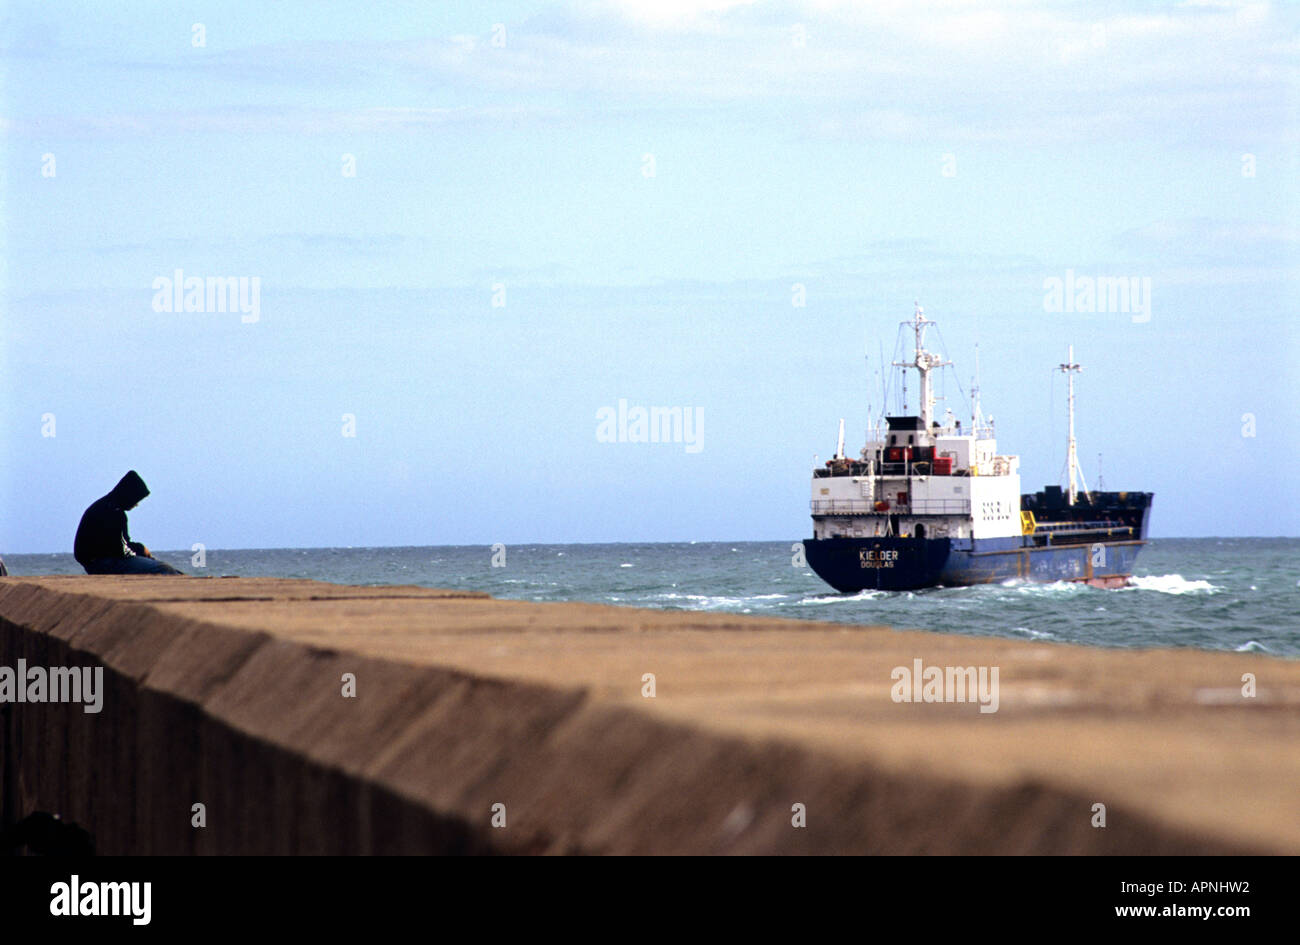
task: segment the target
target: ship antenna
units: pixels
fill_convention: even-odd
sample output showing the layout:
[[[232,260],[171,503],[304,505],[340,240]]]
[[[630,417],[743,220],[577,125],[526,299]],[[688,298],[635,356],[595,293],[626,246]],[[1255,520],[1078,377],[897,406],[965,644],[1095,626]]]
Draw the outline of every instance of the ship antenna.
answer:
[[[864,362],[866,366],[866,380],[868,387],[867,414],[869,421],[873,414],[873,406],[870,400],[870,387],[871,381],[870,374],[871,374],[869,353],[864,353]]]
[[[877,439],[883,438],[883,430],[885,426],[885,418],[889,410],[889,376],[885,368],[888,363],[884,361],[883,352],[883,344],[878,335],[878,366],[876,372],[881,384],[881,412],[873,417],[873,434],[881,434]]]
[[[908,402],[907,387],[907,373],[906,369],[907,365],[903,362],[894,362],[895,366],[900,366],[902,398],[902,413],[906,415]]]
[[[1058,369],[1066,375],[1068,386],[1068,448],[1067,461],[1069,482],[1068,489],[1068,505],[1075,505],[1077,493],[1076,479],[1079,475],[1077,456],[1074,420],[1074,374],[1082,371],[1082,366],[1074,362],[1073,346],[1069,345],[1067,362],[1059,365]]]
[[[874,405],[870,400],[871,371],[870,364],[869,352],[863,355],[867,366],[868,398],[867,411],[869,426],[866,432],[869,440],[873,431],[880,425],[874,413]]]

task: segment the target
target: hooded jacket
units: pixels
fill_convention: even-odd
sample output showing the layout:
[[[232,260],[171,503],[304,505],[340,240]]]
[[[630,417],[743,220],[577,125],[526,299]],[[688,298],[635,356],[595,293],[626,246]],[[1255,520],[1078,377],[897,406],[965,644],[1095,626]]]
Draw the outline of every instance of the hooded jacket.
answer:
[[[141,552],[143,546],[130,540],[126,512],[150,493],[143,479],[131,469],[109,493],[92,503],[81,518],[74,541],[74,558],[84,567],[90,562],[98,559],[127,557]]]

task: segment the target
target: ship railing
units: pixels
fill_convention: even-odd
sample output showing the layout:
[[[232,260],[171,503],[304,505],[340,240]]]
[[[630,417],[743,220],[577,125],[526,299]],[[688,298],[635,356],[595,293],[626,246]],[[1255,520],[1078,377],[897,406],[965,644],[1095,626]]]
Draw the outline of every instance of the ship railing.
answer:
[[[971,507],[970,500],[946,499],[930,499],[916,500],[910,507],[910,511],[915,514],[931,514],[964,515],[970,514]]]
[[[879,510],[875,508],[876,503],[869,500],[845,500],[815,499],[810,503],[813,514],[840,514],[855,515],[878,514],[931,515],[968,515],[970,511],[970,500],[944,499],[934,499],[918,500],[910,505],[900,505],[891,501],[888,508]]]
[[[811,509],[814,514],[877,514],[873,502],[866,500],[811,500]]]
[[[1067,521],[1052,523],[1036,523],[1036,532],[1063,531],[1093,531],[1111,529],[1131,528],[1126,523],[1114,521]]]

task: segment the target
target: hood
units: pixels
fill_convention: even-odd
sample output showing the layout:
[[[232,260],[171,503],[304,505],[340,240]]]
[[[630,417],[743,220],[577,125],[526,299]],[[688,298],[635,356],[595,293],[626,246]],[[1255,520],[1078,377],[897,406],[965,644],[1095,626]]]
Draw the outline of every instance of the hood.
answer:
[[[136,505],[144,498],[149,495],[149,490],[142,478],[132,469],[124,476],[108,495],[123,508],[128,509]]]

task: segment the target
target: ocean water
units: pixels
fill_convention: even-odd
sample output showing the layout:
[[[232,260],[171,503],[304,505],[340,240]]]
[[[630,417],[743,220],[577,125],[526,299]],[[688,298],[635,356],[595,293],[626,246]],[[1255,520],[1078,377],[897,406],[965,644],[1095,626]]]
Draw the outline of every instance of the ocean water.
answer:
[[[502,566],[493,566],[494,551],[488,546],[380,547],[207,551],[206,568],[193,568],[189,551],[154,553],[192,574],[290,577],[354,584],[404,584],[485,591],[497,597],[538,601],[584,601],[675,610],[726,612],[1117,647],[1188,647],[1300,657],[1300,539],[1210,539],[1155,539],[1142,551],[1130,587],[1105,591],[1071,583],[1033,584],[1019,582],[907,592],[837,593],[806,568],[793,566],[792,542],[507,545]],[[82,573],[70,554],[4,556],[13,575]]]

